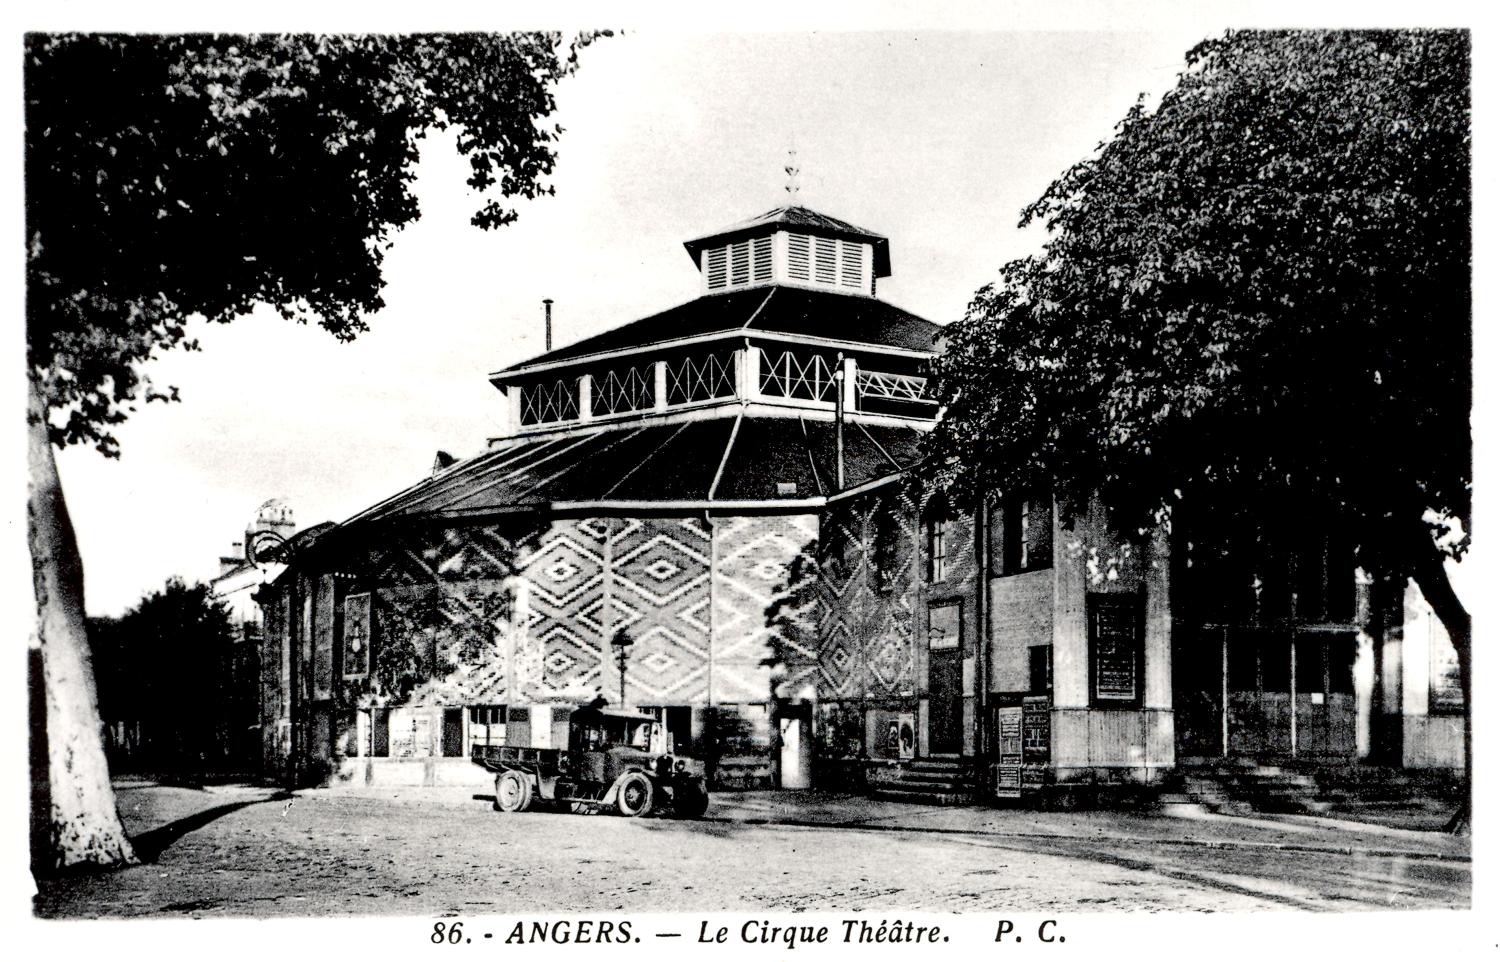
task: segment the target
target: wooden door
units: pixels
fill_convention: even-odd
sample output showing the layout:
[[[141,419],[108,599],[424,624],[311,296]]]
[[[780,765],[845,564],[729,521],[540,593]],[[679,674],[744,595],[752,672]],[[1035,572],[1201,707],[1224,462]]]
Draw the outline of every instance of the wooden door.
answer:
[[[929,613],[928,653],[928,754],[958,754],[962,748],[962,624],[962,606],[957,602],[930,606]]]

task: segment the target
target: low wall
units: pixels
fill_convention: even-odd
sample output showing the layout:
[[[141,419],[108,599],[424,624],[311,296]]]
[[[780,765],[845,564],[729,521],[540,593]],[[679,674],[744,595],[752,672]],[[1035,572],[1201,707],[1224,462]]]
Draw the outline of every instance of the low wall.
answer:
[[[420,787],[460,786],[489,787],[493,782],[493,776],[467,759],[438,757],[414,758],[384,758],[363,757],[341,759],[331,779],[331,785],[395,786]]]
[[[1416,769],[1463,768],[1463,715],[1406,715],[1403,720],[1402,767]]]
[[[1073,781],[1150,784],[1160,780],[1175,764],[1173,712],[1166,709],[1118,710],[1055,708],[1051,713],[1051,776],[1056,783]]]

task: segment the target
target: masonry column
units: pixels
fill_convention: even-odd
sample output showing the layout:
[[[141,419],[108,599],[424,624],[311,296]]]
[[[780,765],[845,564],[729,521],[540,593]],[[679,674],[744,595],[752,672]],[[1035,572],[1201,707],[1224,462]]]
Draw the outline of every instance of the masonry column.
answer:
[[[1086,600],[1089,576],[1081,553],[1086,549],[1083,533],[1088,530],[1088,518],[1073,505],[1058,504],[1054,512],[1054,565],[1053,596],[1054,614],[1052,640],[1053,692],[1051,727],[1051,761],[1055,771],[1065,774],[1089,766],[1089,675]]]

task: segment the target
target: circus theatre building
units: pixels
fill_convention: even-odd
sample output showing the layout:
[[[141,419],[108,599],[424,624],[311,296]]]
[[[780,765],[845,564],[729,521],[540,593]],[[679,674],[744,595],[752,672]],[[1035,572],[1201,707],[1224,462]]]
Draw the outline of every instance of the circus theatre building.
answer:
[[[695,299],[491,374],[512,422],[481,454],[458,462],[441,455],[428,476],[344,522],[304,529],[282,547],[285,570],[258,595],[265,614],[260,702],[263,758],[269,777],[299,783],[442,785],[486,779],[467,759],[477,745],[559,746],[572,710],[595,697],[657,717],[674,749],[705,758],[715,787],[866,787],[893,797],[1007,795],[1081,777],[1156,783],[1184,757],[1287,749],[1280,720],[1290,712],[1292,751],[1338,757],[1367,753],[1383,716],[1401,715],[1401,684],[1366,678],[1357,698],[1355,580],[1295,567],[1321,600],[1273,617],[1266,606],[1208,605],[1203,589],[1174,610],[1169,587],[1226,567],[1199,548],[1194,574],[1163,532],[1119,539],[1095,505],[1063,510],[1047,495],[1000,497],[975,509],[953,510],[912,483],[919,443],[938,415],[925,378],[943,329],[878,298],[877,283],[893,269],[886,237],[796,205],[685,242],[701,284]],[[1423,736],[1451,756],[1451,722]],[[1395,662],[1401,645],[1383,645],[1384,665]]]

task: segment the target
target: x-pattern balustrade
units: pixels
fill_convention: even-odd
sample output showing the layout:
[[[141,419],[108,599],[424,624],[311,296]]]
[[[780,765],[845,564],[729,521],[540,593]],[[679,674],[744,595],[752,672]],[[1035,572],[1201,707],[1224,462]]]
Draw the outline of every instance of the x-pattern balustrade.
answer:
[[[705,356],[688,356],[667,365],[667,404],[674,405],[735,396],[734,362],[732,353],[720,354],[709,354]]]
[[[522,387],[520,393],[520,419],[522,424],[549,423],[576,419],[578,414],[577,379],[566,379],[539,383]]]
[[[926,387],[926,378],[921,377],[862,370],[857,373],[856,381],[858,392],[861,397],[868,397],[907,401],[920,401],[924,399]]]
[[[592,390],[591,411],[594,416],[599,417],[620,413],[649,410],[655,406],[655,388],[654,365],[646,364],[615,370],[610,370],[602,377],[592,376]]]
[[[833,365],[825,356],[817,354],[803,354],[788,350],[773,358],[768,353],[760,373],[760,392],[767,396],[830,402],[834,400],[835,383],[833,376]]]

